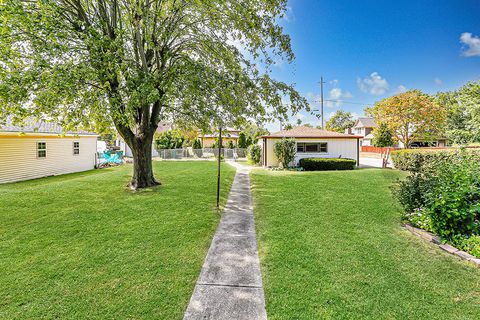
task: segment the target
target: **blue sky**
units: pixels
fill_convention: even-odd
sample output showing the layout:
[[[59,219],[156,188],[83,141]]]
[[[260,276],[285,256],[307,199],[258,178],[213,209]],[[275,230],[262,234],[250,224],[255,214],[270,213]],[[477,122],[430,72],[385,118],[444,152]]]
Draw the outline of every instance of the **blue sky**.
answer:
[[[340,99],[346,102],[327,102],[325,109],[326,118],[338,109],[350,111],[357,115],[362,115],[365,106],[401,91],[416,88],[428,93],[456,89],[468,81],[480,79],[480,0],[435,0],[399,1],[325,0],[290,0],[288,16],[280,22],[290,36],[296,57],[295,63],[280,62],[274,67],[273,77],[288,83],[295,83],[297,90],[312,101],[318,98],[320,76],[325,77],[324,98],[333,100]],[[319,120],[306,112],[302,112],[291,119],[294,123],[297,117],[314,125],[319,125]],[[267,127],[272,131],[279,130],[279,124],[272,124]]]

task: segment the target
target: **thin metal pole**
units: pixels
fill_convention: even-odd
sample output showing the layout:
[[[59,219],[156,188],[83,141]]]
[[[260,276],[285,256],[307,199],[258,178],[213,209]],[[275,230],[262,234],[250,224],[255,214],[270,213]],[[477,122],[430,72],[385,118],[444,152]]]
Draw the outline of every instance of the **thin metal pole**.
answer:
[[[323,88],[324,80],[323,82],[323,77],[322,75],[320,83],[321,93],[321,115],[322,123],[321,127],[323,131],[324,128],[324,99]]]
[[[221,158],[222,138],[222,129],[220,126],[219,130],[218,149],[218,159],[217,178],[217,190],[216,207],[219,208],[220,194],[220,187],[221,167]]]

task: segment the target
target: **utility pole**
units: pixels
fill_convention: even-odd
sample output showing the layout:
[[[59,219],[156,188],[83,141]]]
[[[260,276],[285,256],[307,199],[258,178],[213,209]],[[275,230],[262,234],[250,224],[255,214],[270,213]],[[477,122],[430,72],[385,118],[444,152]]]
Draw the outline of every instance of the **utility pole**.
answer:
[[[320,86],[321,94],[321,128],[324,129],[324,101],[323,86],[324,82],[323,80],[323,76],[321,76]]]
[[[222,129],[220,125],[219,129],[218,148],[218,159],[217,178],[217,182],[216,207],[219,208],[220,195],[220,191],[221,165],[221,161],[222,141]]]

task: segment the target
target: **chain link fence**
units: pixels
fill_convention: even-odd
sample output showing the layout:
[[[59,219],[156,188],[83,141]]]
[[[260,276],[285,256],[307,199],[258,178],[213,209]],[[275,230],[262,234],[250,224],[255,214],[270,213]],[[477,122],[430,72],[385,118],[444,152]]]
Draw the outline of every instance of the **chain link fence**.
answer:
[[[218,157],[219,149],[217,148],[206,148],[200,149],[186,148],[181,149],[164,149],[156,150],[160,159],[171,160],[194,159],[213,159]],[[220,152],[224,159],[234,160],[239,159],[246,159],[246,149],[240,148],[236,148],[232,149],[222,148]]]

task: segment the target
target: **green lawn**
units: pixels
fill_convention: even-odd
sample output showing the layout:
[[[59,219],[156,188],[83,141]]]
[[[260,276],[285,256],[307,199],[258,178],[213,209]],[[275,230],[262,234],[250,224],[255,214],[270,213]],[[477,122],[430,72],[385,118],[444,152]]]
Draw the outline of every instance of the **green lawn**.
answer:
[[[480,319],[480,270],[450,255],[414,236],[400,227],[401,223],[399,207],[392,198],[389,185],[402,174],[392,170],[366,169],[340,172],[276,172],[257,170],[252,173],[257,231],[265,290],[267,311],[270,319]]]
[[[126,188],[132,169],[130,165],[0,186],[0,319],[62,318],[67,319],[181,319],[188,303],[220,215],[214,209],[216,194],[216,162],[154,162],[154,169],[163,186],[131,194]],[[224,164],[222,200],[224,203],[234,175],[234,169]]]

